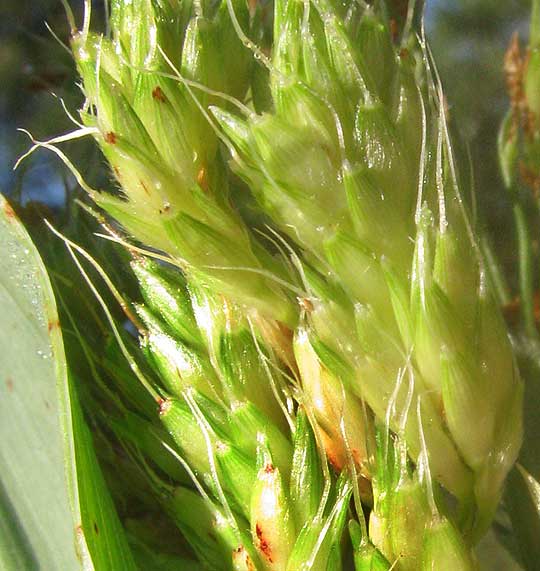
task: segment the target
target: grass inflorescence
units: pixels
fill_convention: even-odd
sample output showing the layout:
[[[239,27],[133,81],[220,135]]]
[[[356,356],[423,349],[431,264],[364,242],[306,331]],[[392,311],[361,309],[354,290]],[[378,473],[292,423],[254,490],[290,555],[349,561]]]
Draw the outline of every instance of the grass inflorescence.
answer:
[[[187,554],[204,569],[265,570],[411,570],[467,571],[477,569],[473,548],[494,517],[506,476],[515,461],[521,442],[522,384],[478,244],[477,231],[464,200],[448,128],[442,88],[414,5],[401,14],[392,3],[277,0],[273,4],[241,1],[112,0],[109,35],[91,32],[89,8],[81,31],[74,33],[71,44],[85,96],[78,136],[94,136],[119,191],[112,193],[84,188],[114,226],[108,236],[124,247],[122,264],[131,271],[134,295],[117,295],[136,335],[120,329],[99,364],[112,381],[110,405],[100,411],[100,397],[89,396],[86,406],[92,410],[111,463],[120,448],[123,463],[117,471],[117,502],[139,503],[139,510],[180,529]],[[142,517],[126,524],[140,557],[143,545],[157,545]]]

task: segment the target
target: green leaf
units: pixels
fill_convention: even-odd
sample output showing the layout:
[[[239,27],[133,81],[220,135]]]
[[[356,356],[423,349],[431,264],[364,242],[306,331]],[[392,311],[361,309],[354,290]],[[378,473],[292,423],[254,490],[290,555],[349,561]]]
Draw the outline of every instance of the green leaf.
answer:
[[[89,566],[89,571],[133,571],[137,570],[125,533],[108,490],[94,450],[91,433],[84,420],[80,404],[71,381],[68,385],[69,397],[71,402],[72,438],[75,444],[72,455],[67,458],[68,471],[75,480],[73,487],[74,495],[74,512],[79,523],[76,527],[78,546],[84,562],[88,556],[93,563],[93,567]],[[69,438],[69,425],[66,425],[66,431]],[[84,571],[88,571],[85,565]]]
[[[0,306],[2,310],[2,326],[0,330],[0,455],[0,519],[2,523],[0,535],[0,569],[7,571],[20,571],[40,569],[73,570],[82,567],[77,559],[75,529],[70,509],[70,499],[64,473],[64,443],[62,433],[65,412],[57,397],[57,384],[65,383],[66,369],[61,336],[53,293],[41,260],[29,237],[7,202],[0,196]]]

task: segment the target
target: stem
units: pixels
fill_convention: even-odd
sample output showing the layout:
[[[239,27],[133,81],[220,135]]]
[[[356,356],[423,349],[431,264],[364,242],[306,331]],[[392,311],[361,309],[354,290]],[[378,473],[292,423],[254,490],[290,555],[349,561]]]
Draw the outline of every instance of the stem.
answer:
[[[513,213],[517,232],[519,263],[519,282],[522,316],[525,330],[528,336],[532,338],[538,338],[538,333],[535,322],[533,297],[534,299],[533,284],[532,261],[532,252],[528,225],[523,207],[519,199],[516,199],[513,206]]]

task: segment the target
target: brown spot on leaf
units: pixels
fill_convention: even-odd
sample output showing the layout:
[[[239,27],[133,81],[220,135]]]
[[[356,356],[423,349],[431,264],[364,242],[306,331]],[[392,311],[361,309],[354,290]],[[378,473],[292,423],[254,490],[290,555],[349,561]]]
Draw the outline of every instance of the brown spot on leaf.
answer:
[[[166,103],[167,99],[162,89],[158,86],[157,86],[152,90],[152,95],[153,99],[164,103],[165,101]]]
[[[110,131],[110,132],[105,133],[104,138],[106,142],[113,145],[116,144],[117,140],[117,136],[114,132]]]
[[[159,214],[163,214],[168,213],[171,209],[171,205],[169,202],[165,202],[163,205],[162,209],[159,210]]]
[[[8,377],[5,382],[8,392],[12,393],[14,389],[14,385],[13,380],[11,377]]]
[[[145,192],[148,196],[150,196],[150,192],[146,184],[143,180],[139,180],[139,182]]]
[[[270,463],[269,463],[264,467],[264,471],[267,473],[273,473],[275,469],[273,465]]]
[[[98,526],[96,522],[93,522],[93,528],[96,535],[99,535],[99,530]]]
[[[16,214],[11,205],[6,201],[4,204],[4,212],[6,216],[8,219],[12,219],[16,218]]]
[[[48,401],[44,401],[45,406],[49,411],[51,408],[50,403]]]
[[[205,192],[208,192],[208,180],[207,171],[205,167],[204,166],[200,168],[200,169],[197,176],[197,183],[201,189]]]
[[[257,521],[256,526],[256,532],[258,547],[259,551],[262,553],[269,563],[273,563],[271,548],[264,534],[260,524]]]
[[[59,328],[60,326],[59,320],[57,319],[55,320],[50,320],[48,323],[48,332],[50,333],[54,330]]]

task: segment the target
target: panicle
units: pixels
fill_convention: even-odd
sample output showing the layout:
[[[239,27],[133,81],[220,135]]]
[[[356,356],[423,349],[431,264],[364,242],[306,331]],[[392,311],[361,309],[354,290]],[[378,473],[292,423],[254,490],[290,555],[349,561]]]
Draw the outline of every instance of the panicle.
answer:
[[[356,571],[476,570],[470,547],[491,522],[507,474],[516,459],[522,436],[522,388],[502,316],[489,287],[454,160],[441,91],[421,34],[401,38],[391,24],[384,2],[341,4],[332,0],[275,0],[273,22],[264,5],[251,5],[241,0],[183,2],[114,0],[111,5],[112,37],[87,32],[74,36],[72,44],[87,100],[81,114],[109,162],[120,193],[92,193],[91,198],[121,224],[125,231],[171,265],[136,257],[131,264],[143,297],[135,307],[143,352],[152,375],[159,379],[159,415],[117,375],[121,391],[138,414],[124,412],[111,422],[116,437],[137,447],[158,471],[176,482],[168,510],[199,558],[211,569],[298,571],[339,571],[342,567],[343,530],[349,521]],[[514,117],[509,115],[499,144],[507,182],[515,177],[518,145]],[[524,85],[531,117],[540,114],[534,92],[540,78],[535,27]],[[362,504],[372,507],[368,524],[363,524]],[[188,474],[199,494],[183,485]],[[183,467],[171,466],[173,456]]]

